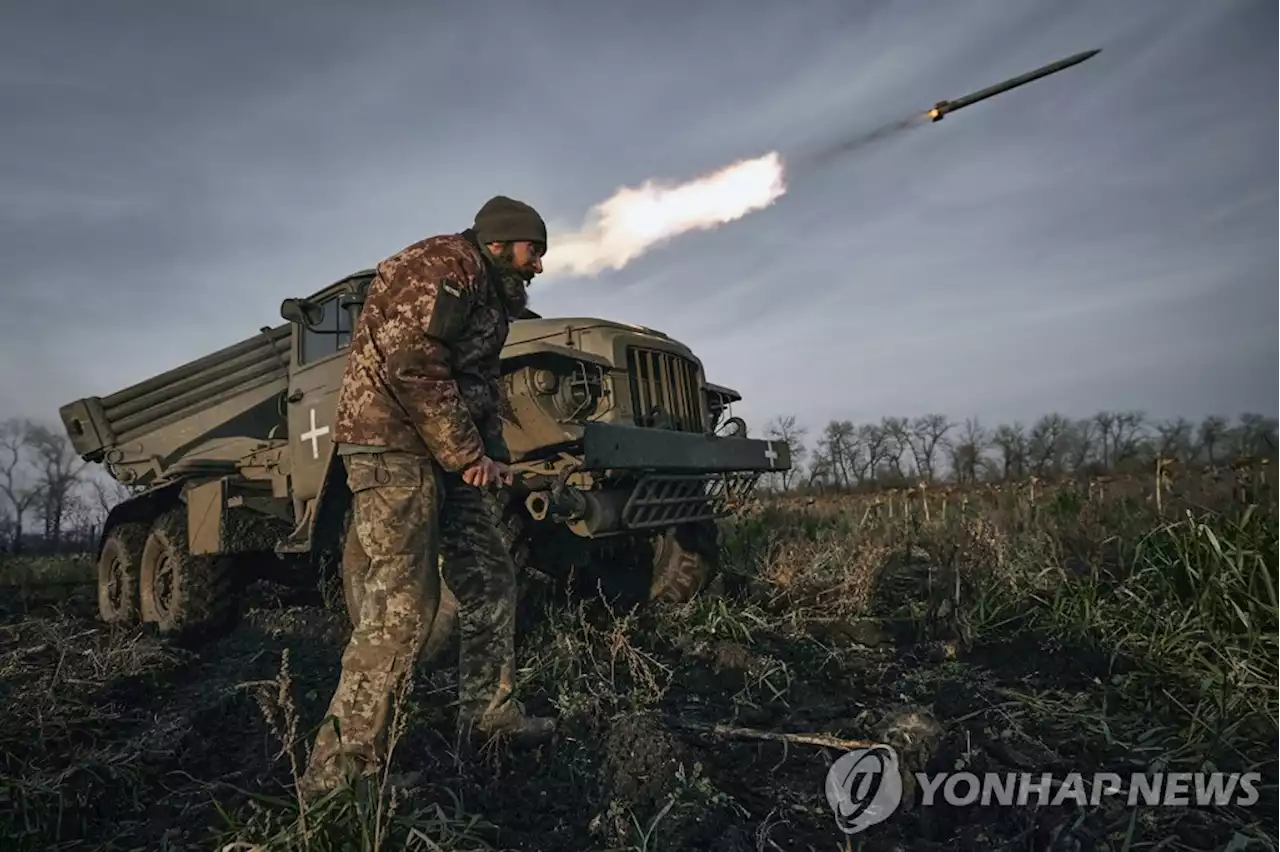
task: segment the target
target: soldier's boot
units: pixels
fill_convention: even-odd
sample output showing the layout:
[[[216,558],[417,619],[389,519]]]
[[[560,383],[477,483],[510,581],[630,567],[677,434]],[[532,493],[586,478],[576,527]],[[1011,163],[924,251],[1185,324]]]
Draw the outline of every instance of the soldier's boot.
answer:
[[[311,802],[324,797],[339,787],[344,785],[353,785],[362,780],[373,776],[373,769],[361,755],[350,753],[336,752],[325,757],[316,754],[297,784],[298,791],[305,801]]]
[[[489,736],[502,736],[526,744],[533,744],[545,741],[551,738],[557,729],[558,724],[556,719],[552,717],[526,715],[515,703],[509,703],[500,711],[489,715],[481,720],[476,728],[483,734]]]
[[[444,579],[458,602],[459,662],[458,723],[459,745],[496,737],[523,742],[545,742],[556,730],[555,719],[525,716],[514,698],[515,654],[515,613],[517,606],[516,567],[495,525],[499,512],[490,494],[465,484],[457,488],[444,503],[448,509],[442,523],[446,531],[443,563]]]
[[[369,743],[363,745],[342,742],[332,721],[327,720],[320,730],[307,767],[297,786],[299,794],[309,802],[325,797],[340,787],[352,788],[370,785],[378,786],[384,779],[393,786],[401,788],[415,787],[422,779],[421,773],[412,771],[400,772],[388,772],[385,763],[387,757],[378,753],[382,750]]]
[[[343,786],[354,788],[361,785],[380,785],[385,778],[357,756],[349,755],[336,755],[322,764],[312,765],[298,782],[298,793],[309,803],[314,803]],[[416,787],[423,781],[423,773],[411,770],[400,772],[388,773],[384,780],[392,787],[407,789]]]
[[[494,740],[500,740],[523,746],[535,745],[550,740],[559,725],[556,718],[526,715],[514,702],[508,702],[499,709],[476,717],[459,719],[458,730],[460,745],[480,746]]]
[[[491,658],[474,667],[464,668],[460,688],[463,699],[459,704],[458,731],[461,740],[479,741],[500,738],[520,744],[534,744],[548,740],[556,732],[557,722],[555,718],[526,715],[513,695],[512,679],[513,663],[495,666]]]

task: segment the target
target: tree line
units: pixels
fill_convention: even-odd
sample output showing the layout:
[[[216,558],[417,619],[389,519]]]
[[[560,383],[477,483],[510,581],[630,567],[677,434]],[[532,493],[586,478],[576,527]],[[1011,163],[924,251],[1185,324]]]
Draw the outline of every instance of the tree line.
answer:
[[[1277,419],[1246,412],[1235,419],[1215,414],[1195,423],[1183,417],[1154,421],[1141,411],[1101,411],[1089,417],[1073,418],[1057,412],[1045,414],[1029,426],[1021,422],[988,426],[975,417],[957,421],[937,412],[916,417],[884,417],[877,423],[856,423],[849,420],[830,420],[809,446],[809,431],[793,415],[779,416],[766,425],[763,436],[785,443],[791,451],[792,470],[771,476],[768,486],[775,489],[818,488],[844,490],[943,482],[961,485],[1016,480],[1034,476],[1044,479],[1095,476],[1154,468],[1157,458],[1182,466],[1218,466],[1243,458],[1271,457],[1277,450]]]
[[[1234,418],[1213,415],[1195,424],[1185,418],[1154,422],[1139,411],[1102,411],[1090,417],[1073,419],[1057,412],[1044,415],[1029,426],[1018,422],[987,427],[974,417],[958,422],[938,413],[914,417],[884,417],[877,423],[831,420],[809,446],[809,431],[790,415],[776,418],[765,427],[764,436],[788,444],[793,469],[771,476],[766,487],[785,490],[815,488],[845,490],[891,487],[920,482],[970,484],[1036,477],[1087,476],[1152,468],[1157,457],[1184,465],[1224,465],[1243,457],[1273,456],[1277,446],[1277,419],[1250,412]],[[130,494],[129,490],[77,456],[65,432],[28,419],[14,418],[0,423],[0,552],[65,552],[92,549],[109,509]]]

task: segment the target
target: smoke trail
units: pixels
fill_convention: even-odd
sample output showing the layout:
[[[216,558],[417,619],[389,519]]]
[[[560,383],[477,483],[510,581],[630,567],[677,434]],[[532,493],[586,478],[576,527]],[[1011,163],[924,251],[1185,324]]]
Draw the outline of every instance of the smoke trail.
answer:
[[[622,187],[606,200],[594,206],[579,229],[570,233],[550,234],[548,252],[542,263],[547,278],[563,275],[590,276],[608,269],[618,270],[653,247],[689,231],[710,229],[741,218],[749,213],[767,207],[786,192],[785,171],[781,156],[775,151],[760,157],[739,161],[704,176],[677,185],[650,180],[637,187]]]
[[[873,130],[847,137],[818,151],[803,157],[802,162],[805,167],[823,165],[834,159],[871,145],[879,141],[893,137],[912,128],[926,123],[929,117],[927,113],[915,113],[902,119],[890,122]]]

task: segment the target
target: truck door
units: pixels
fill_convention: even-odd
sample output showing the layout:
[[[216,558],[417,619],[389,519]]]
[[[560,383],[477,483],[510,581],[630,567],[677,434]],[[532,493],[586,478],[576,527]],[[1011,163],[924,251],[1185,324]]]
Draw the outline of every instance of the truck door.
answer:
[[[291,443],[292,492],[299,510],[318,494],[334,450],[331,437],[338,392],[341,385],[351,338],[350,314],[339,302],[341,293],[336,293],[317,303],[323,308],[323,319],[313,327],[295,325],[292,371],[290,381],[288,424]]]

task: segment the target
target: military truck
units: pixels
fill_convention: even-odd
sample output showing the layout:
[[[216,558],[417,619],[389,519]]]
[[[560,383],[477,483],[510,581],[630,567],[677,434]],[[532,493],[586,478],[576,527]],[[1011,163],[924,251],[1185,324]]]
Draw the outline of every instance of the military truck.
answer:
[[[161,633],[183,637],[206,636],[235,623],[246,582],[259,578],[308,583],[342,563],[364,557],[350,526],[350,501],[343,467],[329,436],[351,336],[374,271],[364,269],[308,297],[283,300],[280,323],[232,345],[104,397],[81,398],[60,408],[61,420],[78,455],[102,466],[133,493],[105,519],[97,556],[100,617],[112,624],[153,623]],[[545,318],[532,312],[513,322],[501,359],[508,404],[502,417],[516,482],[499,494],[505,540],[522,574],[560,582],[570,575],[641,581],[641,599],[685,600],[705,586],[717,569],[716,523],[750,498],[761,474],[791,466],[785,443],[747,438],[745,423],[730,411],[740,394],[705,380],[702,363],[688,347],[651,328],[587,317]],[[456,602],[446,594],[449,619]]]

